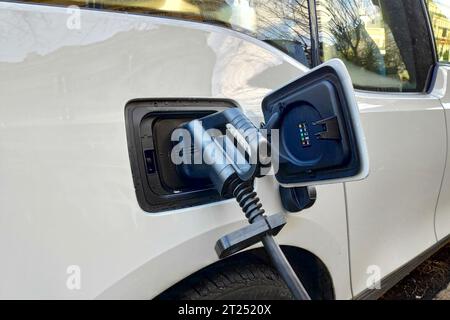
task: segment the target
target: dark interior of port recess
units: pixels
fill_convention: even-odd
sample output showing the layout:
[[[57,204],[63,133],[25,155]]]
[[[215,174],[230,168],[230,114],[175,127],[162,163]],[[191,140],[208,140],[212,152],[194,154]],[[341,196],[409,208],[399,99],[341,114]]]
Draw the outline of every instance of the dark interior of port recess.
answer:
[[[181,124],[196,118],[200,118],[212,113],[237,106],[233,101],[220,99],[140,99],[130,101],[125,108],[125,116],[130,163],[138,202],[141,208],[148,212],[160,212],[194,206],[213,202],[221,200],[220,196],[208,180],[181,178],[176,166],[171,160],[171,151],[174,144],[171,140],[172,131]]]

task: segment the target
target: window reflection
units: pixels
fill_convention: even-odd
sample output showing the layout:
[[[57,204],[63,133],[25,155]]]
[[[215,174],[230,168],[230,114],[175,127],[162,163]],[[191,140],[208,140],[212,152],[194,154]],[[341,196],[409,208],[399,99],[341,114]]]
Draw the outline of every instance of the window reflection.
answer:
[[[342,59],[350,71],[355,86],[364,89],[382,88],[402,91],[409,88],[414,88],[415,84],[404,62],[390,27],[385,21],[381,1],[375,0],[318,0],[318,10],[322,61],[337,57]],[[401,11],[397,12],[401,16]],[[400,5],[399,9],[403,9]]]
[[[36,2],[61,5],[70,5],[76,4],[83,7],[93,7],[101,9],[166,16],[219,25],[239,31],[261,40],[267,42],[288,54],[305,65],[310,66],[311,58],[308,0],[282,0],[278,1],[258,0],[94,0],[89,1],[79,0],[29,0],[23,2]]]

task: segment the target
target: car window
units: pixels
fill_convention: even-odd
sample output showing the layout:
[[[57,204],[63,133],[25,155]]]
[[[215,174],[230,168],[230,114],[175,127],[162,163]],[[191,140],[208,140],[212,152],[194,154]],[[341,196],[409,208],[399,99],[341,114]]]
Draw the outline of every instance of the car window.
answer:
[[[426,0],[430,18],[433,29],[438,57],[441,62],[450,63],[450,4],[448,0]]]
[[[284,0],[278,1],[256,0],[97,0],[93,1],[79,0],[25,0],[24,2],[34,2],[59,5],[77,5],[81,7],[93,7],[99,9],[148,14],[166,17],[172,17],[212,24],[216,24],[239,31],[271,44],[307,66],[311,66],[310,30],[308,4],[308,0]]]
[[[355,88],[367,90],[403,92],[407,91],[426,91],[429,77],[434,64],[432,43],[428,32],[426,16],[419,1],[399,0],[316,0],[317,6],[320,48],[322,62],[335,57],[343,60],[351,75]]]

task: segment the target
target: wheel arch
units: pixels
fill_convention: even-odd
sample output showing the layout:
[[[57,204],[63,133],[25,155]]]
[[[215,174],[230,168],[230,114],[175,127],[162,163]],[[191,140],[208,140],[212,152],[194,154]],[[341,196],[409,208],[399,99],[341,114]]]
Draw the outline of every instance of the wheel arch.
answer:
[[[322,260],[311,252],[299,247],[287,245],[281,245],[281,248],[313,300],[331,300],[335,299],[335,293],[331,274]],[[239,264],[253,264],[257,263],[270,265],[269,258],[262,247],[258,247],[234,255],[228,258],[214,262],[201,269],[194,272],[165,290],[155,298],[164,300],[171,299],[178,299],[180,291],[187,289],[192,283],[203,277],[208,273],[217,271],[218,272],[228,264],[233,264],[239,266]]]

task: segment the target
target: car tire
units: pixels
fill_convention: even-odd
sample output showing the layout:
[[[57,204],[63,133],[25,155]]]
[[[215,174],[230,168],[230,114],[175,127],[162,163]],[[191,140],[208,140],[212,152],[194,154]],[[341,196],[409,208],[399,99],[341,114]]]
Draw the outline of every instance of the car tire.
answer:
[[[223,264],[202,270],[174,287],[160,297],[162,299],[193,300],[289,300],[293,298],[290,292],[276,271],[271,267],[263,263],[253,263],[239,263]]]

